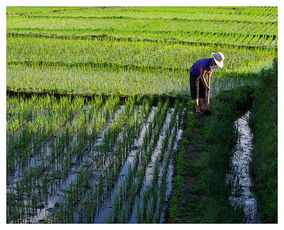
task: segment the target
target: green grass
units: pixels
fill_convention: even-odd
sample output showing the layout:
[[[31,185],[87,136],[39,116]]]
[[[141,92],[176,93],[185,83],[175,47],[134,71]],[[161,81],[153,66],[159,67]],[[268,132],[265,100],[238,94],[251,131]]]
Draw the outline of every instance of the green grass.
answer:
[[[236,139],[233,127],[233,121],[249,109],[252,113],[250,123],[253,133],[253,147],[251,168],[254,194],[258,202],[259,212],[261,222],[266,223],[277,223],[277,215],[278,211],[277,202],[277,94],[277,64],[274,60],[274,69],[264,69],[258,77],[260,81],[253,87],[244,87],[222,92],[215,98],[211,106],[213,113],[212,117],[198,121],[194,121],[190,112],[187,116],[186,125],[182,142],[179,152],[176,158],[176,175],[174,179],[174,190],[172,199],[170,203],[169,216],[169,222],[188,222],[192,223],[201,222],[205,223],[228,222],[238,222],[243,221],[241,211],[228,206],[228,197],[230,193],[228,186],[224,182],[229,169],[229,161]],[[188,145],[193,146],[193,153],[188,151]],[[189,190],[183,189],[189,185]]]
[[[230,194],[230,188],[226,181],[226,176],[229,171],[230,160],[233,147],[237,139],[233,125],[236,118],[237,118],[250,107],[252,96],[252,87],[243,87],[228,91],[224,91],[217,96],[211,106],[213,112],[213,116],[199,121],[194,120],[191,112],[187,114],[186,123],[184,134],[179,152],[176,158],[176,175],[174,179],[174,189],[169,211],[169,218],[168,222],[187,223],[233,223],[242,221],[242,217],[241,210],[232,208],[229,204],[228,198]],[[193,110],[190,105],[189,111]]]
[[[95,146],[97,135],[108,123],[114,112],[118,110],[119,97],[99,97],[90,103],[90,108],[86,109],[83,98],[64,97],[57,103],[55,98],[48,96],[41,100],[36,96],[29,100],[7,98],[8,171],[14,172],[16,165],[30,165],[34,158],[41,159],[36,167],[27,167],[18,174],[23,176],[8,193],[8,221],[21,222],[42,203],[56,183],[64,181],[74,161],[81,164],[78,177],[65,191],[64,200],[46,217],[45,222],[74,222],[74,213],[78,212],[80,222],[92,222],[96,206],[113,185],[129,149],[150,112],[152,101],[147,99],[142,103],[142,96],[169,96],[189,98],[189,69],[195,60],[211,56],[211,52],[223,52],[225,56],[224,68],[215,70],[212,80],[213,116],[198,123],[192,119],[192,107],[190,103],[181,148],[176,159],[176,170],[174,194],[170,203],[169,222],[209,223],[241,222],[240,210],[233,210],[228,204],[229,189],[225,182],[225,176],[228,171],[230,154],[236,140],[232,122],[252,105],[252,122],[254,133],[254,161],[252,170],[255,182],[255,193],[260,203],[260,213],[263,222],[277,222],[277,180],[275,176],[277,169],[277,155],[275,151],[277,144],[277,96],[275,74],[270,71],[260,72],[264,68],[269,68],[277,50],[278,28],[277,7],[7,7],[7,90],[30,93],[93,95],[135,96],[142,105],[135,113],[132,109],[135,98],[126,99],[126,111],[122,111],[111,125],[110,131],[104,134],[102,146]],[[109,214],[108,221],[125,221],[127,213],[131,209],[144,180],[145,169],[160,135],[168,104],[163,103],[160,99],[153,123],[159,125],[150,125],[143,142],[143,154],[136,159],[137,164],[129,173],[129,181],[124,183],[117,194],[116,205],[123,207],[118,215]],[[152,206],[144,209],[147,215],[143,215],[143,207],[138,207],[139,219],[149,221],[156,208],[158,219],[164,200],[148,197],[146,203]],[[186,154],[190,144],[198,153],[192,159]],[[90,163],[92,155],[90,146],[100,152],[99,157]],[[164,197],[166,185],[165,179],[159,186],[159,195]],[[46,148],[43,152],[38,151],[46,141],[51,154],[45,157]],[[188,177],[193,177],[192,187],[185,191]],[[122,193],[131,197],[129,203],[122,203]],[[92,174],[93,170],[102,170],[102,175]],[[167,175],[167,167],[164,167],[162,179]],[[252,94],[252,90],[260,83],[261,87]],[[167,128],[176,135],[175,128]],[[266,90],[270,83],[273,90]],[[169,163],[168,155],[164,160]],[[158,192],[155,186],[154,195]],[[114,209],[114,214],[120,209]],[[82,210],[87,210],[86,216]]]
[[[278,197],[277,189],[278,187],[278,177],[277,173],[278,169],[277,164],[278,166],[277,136],[278,138],[277,129],[277,73],[277,58],[274,63],[274,69],[269,69],[262,72],[261,83],[256,89],[254,95],[254,99],[252,109],[252,115],[250,124],[252,127],[254,135],[253,142],[254,146],[253,153],[252,169],[254,184],[255,184],[254,191],[259,202],[259,208],[261,221],[265,223],[277,223],[278,219],[277,217],[278,209],[277,205]]]

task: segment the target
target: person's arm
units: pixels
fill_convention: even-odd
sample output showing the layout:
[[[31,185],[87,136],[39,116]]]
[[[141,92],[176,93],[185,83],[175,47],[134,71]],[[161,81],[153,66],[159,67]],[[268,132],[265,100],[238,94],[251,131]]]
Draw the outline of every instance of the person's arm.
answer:
[[[213,73],[214,69],[213,69],[209,71],[207,71],[208,76],[211,77]]]
[[[208,90],[210,90],[210,87],[209,87],[205,78],[205,74],[208,73],[202,68],[201,67],[200,73],[200,77],[201,81]]]
[[[207,71],[208,78],[208,82],[207,83],[209,87],[209,91],[211,87],[210,83],[211,81],[211,75],[212,77],[213,71],[215,69],[211,69],[213,70]]]

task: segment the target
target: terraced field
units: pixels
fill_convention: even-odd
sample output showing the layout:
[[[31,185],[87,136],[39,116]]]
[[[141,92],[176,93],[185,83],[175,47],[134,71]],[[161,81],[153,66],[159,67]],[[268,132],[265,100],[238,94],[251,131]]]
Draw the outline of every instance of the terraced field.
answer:
[[[247,74],[257,73],[260,69],[271,64],[277,45],[277,8],[269,7],[258,7],[216,8],[213,15],[210,8],[186,7],[156,7],[78,8],[28,8],[10,7],[7,12],[7,86],[9,90],[18,91],[51,92],[74,93],[86,95],[98,94],[117,95],[189,95],[188,70],[194,61],[200,58],[210,56],[211,52],[222,51],[226,55],[225,69],[221,71],[217,70],[214,79],[216,88],[212,93],[217,93],[219,88],[225,88],[224,82],[231,81],[232,78],[237,79],[236,84],[242,84],[244,75],[247,81]],[[226,87],[231,87],[230,82]]]
[[[144,221],[151,216],[151,220],[159,222],[164,208],[163,203],[168,196],[167,191],[169,179],[172,173],[169,167],[172,160],[171,156],[176,146],[181,134],[180,128],[182,119],[183,107],[181,103],[176,103],[174,108],[169,108],[169,103],[160,101],[153,108],[151,99],[127,99],[124,105],[119,105],[119,97],[111,97],[104,101],[100,96],[84,105],[84,99],[77,97],[72,100],[68,97],[56,98],[52,96],[38,97],[36,96],[28,99],[18,98],[9,98],[7,102],[8,106],[7,147],[7,167],[8,221],[19,222],[36,222],[40,221],[51,222],[125,222],[129,219],[134,222]],[[150,191],[156,195],[152,198],[148,198]],[[138,198],[145,197],[144,203]]]
[[[189,98],[189,69],[195,60],[211,56],[211,52],[223,52],[225,56],[225,69],[216,69],[212,81],[212,96],[217,95],[220,91],[242,85],[254,85],[258,80],[257,76],[260,70],[270,65],[277,51],[278,25],[276,7],[216,7],[213,11],[211,7],[7,7],[7,177],[7,222],[18,223],[52,223],[163,222],[172,185],[173,165],[173,158],[182,134],[183,117],[186,112],[186,105]]]

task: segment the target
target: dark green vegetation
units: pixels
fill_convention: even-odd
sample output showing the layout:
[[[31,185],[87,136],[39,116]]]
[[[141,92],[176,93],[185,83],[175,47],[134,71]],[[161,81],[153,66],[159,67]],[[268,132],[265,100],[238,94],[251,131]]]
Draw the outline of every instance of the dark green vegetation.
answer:
[[[164,208],[164,202],[167,197],[169,167],[178,137],[183,114],[183,101],[177,102],[171,108],[168,100],[159,100],[155,105],[152,99],[128,98],[122,106],[119,97],[110,97],[104,100],[101,96],[85,102],[82,97],[58,97],[48,96],[34,96],[26,98],[21,96],[7,97],[7,221],[19,223],[34,222],[62,223],[127,222],[159,222]],[[148,195],[154,193],[154,197]]]
[[[184,136],[181,141],[181,146],[178,154],[176,158],[176,174],[174,180],[174,190],[169,210],[169,217],[168,222],[189,223],[195,223],[197,222],[208,223],[238,222],[243,221],[241,211],[230,206],[227,200],[230,194],[230,188],[226,181],[226,175],[229,171],[230,159],[232,151],[237,139],[233,128],[233,124],[235,120],[248,110],[252,111],[251,123],[254,135],[254,145],[252,165],[252,170],[254,185],[254,192],[259,203],[260,215],[261,221],[267,223],[277,223],[277,71],[276,73],[277,65],[274,65],[274,69],[263,70],[259,75],[260,83],[255,87],[244,87],[222,92],[215,99],[211,106],[213,112],[213,116],[209,118],[204,118],[200,121],[194,120],[192,113],[188,112],[185,124]]]
[[[229,170],[230,160],[233,146],[235,145],[237,139],[233,128],[233,122],[243,113],[250,108],[252,89],[247,87],[223,92],[214,99],[214,103],[211,106],[213,116],[209,118],[203,118],[199,121],[194,120],[191,112],[187,114],[186,126],[181,144],[180,150],[176,158],[176,175],[174,179],[174,191],[169,210],[169,222],[188,223],[196,223],[200,222],[205,223],[229,223],[241,221],[240,210],[235,210],[229,205],[228,198],[230,194],[230,188],[226,183],[226,175]],[[189,111],[193,110],[190,107]]]
[[[163,213],[169,194],[173,169],[173,157],[180,134],[185,110],[187,115],[181,150],[176,159],[175,189],[169,212],[169,222],[238,222],[242,220],[240,212],[229,207],[227,198],[229,193],[225,180],[231,149],[237,138],[232,127],[233,120],[250,107],[256,112],[252,122],[255,132],[255,155],[256,163],[253,168],[257,184],[257,195],[262,203],[260,209],[264,221],[275,221],[276,180],[266,180],[274,175],[276,168],[275,147],[275,133],[269,136],[269,131],[276,131],[275,118],[276,113],[266,114],[270,118],[264,121],[257,109],[265,111],[269,101],[263,101],[262,91],[251,92],[259,83],[259,73],[265,67],[270,68],[278,46],[278,20],[276,7],[7,7],[7,172],[7,222],[89,223],[100,222],[163,222]],[[211,52],[223,52],[225,56],[224,69],[216,68],[212,82],[212,96],[217,96],[212,105],[214,117],[197,122],[192,119],[190,102],[187,107],[184,102],[189,100],[189,67],[198,59],[211,56]],[[268,146],[262,146],[266,135],[270,137]],[[258,148],[263,151],[258,158]],[[263,107],[258,107],[258,103],[263,103]],[[188,179],[190,183],[183,188]]]
[[[251,124],[254,134],[254,145],[252,166],[252,170],[255,187],[255,192],[260,204],[259,206],[262,222],[269,223],[273,223],[277,222],[277,171],[277,96],[277,60],[275,60],[273,69],[263,71],[261,76],[262,80],[260,84],[256,89],[254,93],[254,97],[252,109],[253,114],[251,118]]]

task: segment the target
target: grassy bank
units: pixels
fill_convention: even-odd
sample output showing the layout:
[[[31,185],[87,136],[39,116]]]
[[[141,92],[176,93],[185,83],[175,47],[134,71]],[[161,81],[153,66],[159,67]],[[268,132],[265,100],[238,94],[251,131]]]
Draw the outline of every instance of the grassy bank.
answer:
[[[181,223],[226,223],[242,222],[242,215],[240,210],[234,210],[228,203],[228,197],[230,193],[229,187],[225,182],[226,175],[229,169],[231,153],[237,139],[235,131],[233,128],[233,122],[247,110],[252,112],[250,123],[253,133],[253,143],[254,147],[253,151],[251,169],[254,193],[258,202],[260,218],[262,223],[277,223],[277,65],[275,61],[273,68],[263,70],[259,76],[260,80],[258,85],[254,88],[248,87],[235,88],[234,90],[224,91],[215,98],[211,106],[213,114],[210,118],[203,118],[199,121],[194,120],[192,112],[188,112],[185,124],[185,130],[179,152],[176,158],[176,170],[174,180],[174,187],[173,194],[169,207],[168,222]],[[192,111],[192,106],[190,103],[188,111]]]
[[[168,222],[181,223],[233,223],[242,221],[242,215],[240,210],[234,209],[228,204],[228,197],[230,194],[230,187],[224,182],[229,169],[229,163],[233,146],[234,146],[237,138],[235,131],[232,127],[235,120],[250,108],[252,99],[252,88],[247,87],[243,87],[229,91],[225,91],[216,98],[211,106],[214,115],[209,118],[203,118],[199,121],[194,120],[192,112],[188,112],[185,126],[185,130],[180,150],[176,158],[176,174],[174,180],[174,190],[172,199],[170,203]],[[192,111],[192,105],[189,105],[189,111]]]
[[[250,124],[253,130],[254,136],[254,145],[252,166],[252,170],[254,185],[254,191],[259,203],[259,209],[261,220],[261,222],[268,223],[277,223],[277,63],[275,60],[273,69],[263,71],[261,77],[261,84],[255,89],[252,110],[252,115]]]

